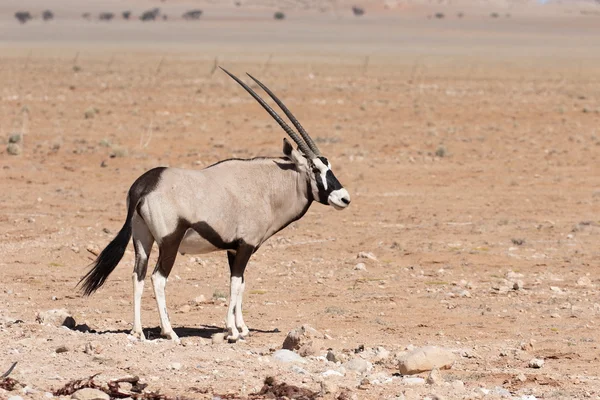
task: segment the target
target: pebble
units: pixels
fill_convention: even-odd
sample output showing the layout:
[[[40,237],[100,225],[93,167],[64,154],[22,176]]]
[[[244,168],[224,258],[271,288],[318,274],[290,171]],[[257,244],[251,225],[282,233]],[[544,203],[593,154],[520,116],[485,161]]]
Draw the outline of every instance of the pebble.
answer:
[[[71,398],[75,400],[110,400],[109,395],[104,392],[97,389],[88,388],[84,388],[77,391],[73,394]]]
[[[326,357],[327,360],[331,362],[339,362],[341,361],[339,357],[334,351],[330,350],[328,350]]]
[[[182,364],[178,362],[174,362],[168,365],[168,369],[173,370],[180,370],[182,366]]]
[[[200,295],[195,298],[194,298],[193,302],[197,305],[201,304],[206,303],[206,297],[204,295]]]
[[[213,344],[217,344],[222,343],[225,339],[225,334],[224,332],[220,332],[212,335],[211,339]]]
[[[14,396],[12,396],[7,399],[9,400],[22,400],[24,399],[20,396],[16,395]]]
[[[36,317],[36,321],[41,324],[54,326],[56,327],[65,326],[71,329],[75,328],[76,324],[75,319],[71,315],[66,309],[52,309],[54,310],[43,311],[38,313]]]
[[[191,306],[187,304],[179,308],[178,311],[180,313],[187,313],[191,311]]]
[[[377,259],[375,255],[373,253],[369,252],[359,252],[357,256],[357,258],[369,259],[375,261],[377,261]]]
[[[336,376],[340,376],[341,377],[345,375],[340,372],[335,370],[326,370],[328,371],[324,371],[321,375],[324,377]]]
[[[388,350],[381,346],[379,346],[374,350],[375,354],[374,361],[377,362],[381,362],[389,358],[390,354]]]
[[[524,286],[524,285],[523,281],[519,280],[518,280],[513,283],[513,289],[516,290],[522,290]]]
[[[563,293],[562,289],[558,287],[554,286],[552,286],[551,285],[550,290],[557,293]]]
[[[22,151],[20,146],[16,143],[9,143],[7,146],[7,153],[10,155],[20,155]]]
[[[293,365],[291,368],[292,371],[298,374],[305,375],[310,375],[310,373],[304,369],[296,365]]]
[[[446,369],[451,367],[455,358],[454,354],[450,351],[443,348],[432,346],[421,347],[399,358],[398,366],[401,374],[406,375],[410,375],[431,370],[435,368],[442,369]]]
[[[464,392],[465,390],[465,386],[463,381],[459,380],[456,380],[451,383],[452,388],[457,392]]]
[[[580,286],[591,286],[592,284],[592,283],[591,279],[585,276],[581,277],[577,280],[577,285]]]
[[[353,358],[344,364],[344,366],[347,370],[354,371],[360,374],[362,374],[372,369],[372,364],[365,360],[361,358]]]
[[[402,378],[402,382],[407,385],[420,385],[425,384],[425,379],[418,377],[408,377],[406,376]]]
[[[292,350],[299,350],[303,346],[307,348],[304,352],[307,355],[316,349],[313,346],[313,339],[321,339],[324,337],[320,332],[308,325],[302,325],[302,326],[293,330],[289,332],[284,341],[282,347],[283,349]]]
[[[60,347],[56,348],[55,352],[60,354],[61,353],[65,353],[69,351],[69,349],[65,346],[58,346]]]
[[[517,375],[516,379],[521,382],[526,382],[527,380],[527,378],[525,374],[521,373]]]
[[[542,368],[544,364],[544,360],[543,359],[539,359],[535,358],[529,361],[529,367],[532,368],[538,368],[536,369]]]
[[[321,395],[323,395],[331,393],[336,393],[338,389],[337,385],[329,381],[322,381],[320,382],[321,390]]]
[[[363,263],[357,263],[354,268],[354,270],[365,271],[367,270],[366,265]]]
[[[292,351],[285,349],[282,349],[275,351],[272,356],[272,358],[280,362],[286,363],[293,362],[304,362],[303,358],[299,355],[295,353]]]
[[[444,380],[439,371],[437,368],[434,368],[429,374],[427,378],[426,382],[431,385],[435,385],[444,382]]]

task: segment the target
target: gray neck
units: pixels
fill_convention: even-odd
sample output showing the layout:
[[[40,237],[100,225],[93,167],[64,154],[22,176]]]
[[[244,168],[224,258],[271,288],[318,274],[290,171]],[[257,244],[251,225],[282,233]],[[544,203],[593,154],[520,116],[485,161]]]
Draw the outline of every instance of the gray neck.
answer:
[[[301,218],[308,210],[313,201],[313,197],[308,178],[305,174],[298,170],[295,164],[285,159],[275,159],[272,171],[273,185],[270,186],[270,191],[264,194],[266,199],[269,201],[273,211],[273,220],[263,242],[273,235],[286,227],[291,223]]]

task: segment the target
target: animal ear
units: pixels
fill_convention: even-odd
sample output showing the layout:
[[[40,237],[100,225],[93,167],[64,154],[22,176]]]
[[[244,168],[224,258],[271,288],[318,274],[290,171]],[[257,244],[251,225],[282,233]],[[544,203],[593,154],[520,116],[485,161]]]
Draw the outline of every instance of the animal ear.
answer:
[[[300,166],[304,166],[308,165],[308,161],[298,150],[294,149],[290,142],[284,137],[284,142],[283,151],[285,156],[287,157],[297,165]]]
[[[284,138],[283,141],[283,151],[284,155],[290,158],[292,154],[293,148],[291,144],[287,139],[288,138]]]

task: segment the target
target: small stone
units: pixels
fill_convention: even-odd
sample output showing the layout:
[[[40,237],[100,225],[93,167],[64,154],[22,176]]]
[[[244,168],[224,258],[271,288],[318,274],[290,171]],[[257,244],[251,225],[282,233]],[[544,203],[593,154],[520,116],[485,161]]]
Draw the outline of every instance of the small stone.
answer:
[[[580,286],[592,286],[592,282],[591,279],[586,276],[582,276],[584,277],[580,277],[577,281],[577,285]]]
[[[554,286],[552,286],[551,285],[550,290],[557,293],[563,293],[562,289],[558,287]]]
[[[314,339],[322,339],[323,335],[318,331],[308,325],[302,325],[302,326],[293,330],[289,332],[284,341],[282,347],[283,349],[292,350],[298,350],[304,345],[312,345],[318,347],[314,342]]]
[[[379,363],[380,363],[384,361],[389,358],[390,354],[390,352],[382,346],[378,346],[375,350],[375,356],[373,360],[374,362]]]
[[[168,369],[173,370],[180,370],[182,366],[182,364],[178,362],[173,362],[168,365]]]
[[[304,361],[301,356],[297,354],[292,351],[285,349],[280,349],[273,353],[272,357],[276,360],[284,363]]]
[[[532,351],[534,348],[534,341],[533,339],[527,342],[521,342],[520,346],[521,350],[526,351]]]
[[[20,143],[22,139],[22,135],[19,133],[14,133],[10,135],[8,141],[10,143]]]
[[[102,347],[96,341],[92,341],[87,343],[86,342],[84,349],[84,353],[89,355],[100,354],[102,351]]]
[[[225,338],[225,334],[224,332],[220,332],[212,335],[211,339],[213,344],[218,344],[224,342]]]
[[[347,362],[343,365],[347,370],[354,371],[360,374],[362,374],[372,369],[372,364],[365,360],[361,358],[353,358]]]
[[[338,389],[337,385],[327,380],[324,380],[320,382],[321,388],[321,395],[336,393]]]
[[[538,369],[543,367],[544,363],[544,361],[543,359],[539,359],[535,358],[529,361],[529,367]]]
[[[59,347],[55,349],[55,352],[59,354],[61,353],[65,353],[69,351],[69,349],[65,346],[59,346]]]
[[[467,298],[471,298],[471,295],[469,291],[468,290],[465,290],[461,291],[459,295],[461,296],[459,297]]]
[[[334,362],[339,362],[341,361],[337,355],[337,354],[332,351],[333,350],[328,350],[326,357],[327,360],[336,363]]]
[[[79,247],[75,246],[72,246],[71,249],[74,253],[79,253],[80,251]]]
[[[23,398],[21,396],[16,395],[8,397],[8,400],[23,400]]]
[[[402,383],[406,384],[407,385],[421,385],[425,384],[425,379],[418,377],[412,377],[404,376],[402,379]]]
[[[46,325],[51,325],[56,327],[65,326],[71,329],[74,329],[76,325],[75,319],[71,315],[66,309],[55,309],[37,313],[36,322]]]
[[[362,271],[366,271],[367,269],[365,264],[363,263],[359,263],[355,265],[354,270]]]
[[[426,382],[431,385],[436,385],[444,382],[444,380],[441,375],[438,369],[434,368],[429,374],[427,378]]]
[[[205,303],[206,303],[206,297],[204,295],[200,295],[195,298],[194,297],[193,303],[197,305],[199,305]]]
[[[464,392],[465,390],[465,386],[463,381],[459,380],[454,380],[456,381],[452,381],[451,385],[453,389],[457,392]]]
[[[357,256],[357,258],[369,259],[375,261],[377,261],[377,259],[373,253],[369,252],[359,252]]]
[[[516,379],[521,382],[526,382],[527,380],[527,378],[525,374],[521,373],[517,375]]]
[[[321,375],[324,377],[335,376],[340,376],[340,377],[344,376],[344,374],[338,371],[334,370],[326,370],[328,371],[324,371]]]
[[[455,358],[454,354],[448,350],[439,347],[431,346],[427,346],[413,351],[400,357],[398,365],[401,374],[406,375],[410,375],[431,370],[435,368],[442,369],[447,369],[451,367]]]
[[[72,395],[71,399],[76,400],[110,400],[109,395],[104,392],[97,389],[89,388],[85,388],[77,391]]]
[[[100,250],[97,245],[92,244],[88,244],[86,247],[86,250],[92,254],[96,256],[97,256],[100,254]]]
[[[20,155],[22,151],[20,146],[18,144],[14,143],[9,143],[7,146],[7,153],[10,155]]]
[[[296,365],[293,365],[291,368],[292,371],[298,374],[305,375],[310,375],[310,373],[304,369]]]
[[[179,308],[178,311],[180,313],[187,313],[191,311],[191,306],[187,304]]]
[[[519,280],[518,280],[513,283],[513,289],[516,290],[522,290],[524,286],[524,285],[523,281]]]

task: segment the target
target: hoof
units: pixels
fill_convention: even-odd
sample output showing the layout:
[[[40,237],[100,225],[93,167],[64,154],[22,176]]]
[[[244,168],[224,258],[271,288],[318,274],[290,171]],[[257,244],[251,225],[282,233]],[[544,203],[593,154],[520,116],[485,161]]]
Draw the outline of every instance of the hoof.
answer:
[[[181,342],[179,338],[175,333],[174,331],[170,331],[172,332],[167,332],[161,333],[161,337],[168,339],[178,344]]]
[[[141,341],[145,341],[146,339],[146,338],[142,330],[136,331],[137,330],[132,330],[130,333],[130,335],[136,338]]]

